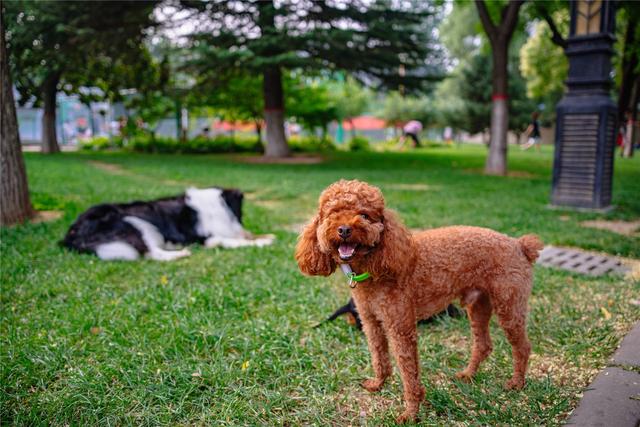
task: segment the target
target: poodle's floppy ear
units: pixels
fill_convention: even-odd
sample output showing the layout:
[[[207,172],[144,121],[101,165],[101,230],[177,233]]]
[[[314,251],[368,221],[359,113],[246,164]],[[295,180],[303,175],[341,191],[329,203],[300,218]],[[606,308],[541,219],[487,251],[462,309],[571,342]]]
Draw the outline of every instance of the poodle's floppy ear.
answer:
[[[314,275],[327,276],[333,273],[336,268],[336,264],[328,254],[321,252],[317,236],[317,229],[320,222],[320,218],[317,214],[310,223],[306,225],[298,240],[295,255],[296,260],[302,273],[308,275]]]
[[[395,278],[407,270],[406,266],[412,262],[415,255],[412,241],[410,233],[407,228],[403,225],[394,211],[385,208],[383,213],[384,221],[384,229],[381,241],[378,245],[378,249],[373,254],[373,258],[370,268],[372,274],[376,277],[386,276]]]

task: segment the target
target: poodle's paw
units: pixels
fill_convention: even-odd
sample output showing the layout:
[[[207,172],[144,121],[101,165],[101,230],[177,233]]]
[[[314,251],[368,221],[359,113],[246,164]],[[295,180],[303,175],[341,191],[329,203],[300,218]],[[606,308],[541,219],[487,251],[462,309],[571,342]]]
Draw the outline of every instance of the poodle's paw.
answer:
[[[366,389],[368,391],[374,393],[372,392],[377,392],[381,389],[383,384],[384,384],[384,379],[367,379],[362,382],[362,387]]]
[[[399,424],[403,424],[409,422],[415,422],[417,418],[417,411],[406,409],[400,416],[396,418],[396,422]]]
[[[505,383],[504,388],[508,390],[519,390],[521,389],[525,386],[525,382],[524,378],[518,378],[514,377]]]
[[[470,371],[466,369],[465,370],[457,372],[455,375],[457,379],[459,379],[465,382],[471,382],[473,379],[474,375],[475,374]]]

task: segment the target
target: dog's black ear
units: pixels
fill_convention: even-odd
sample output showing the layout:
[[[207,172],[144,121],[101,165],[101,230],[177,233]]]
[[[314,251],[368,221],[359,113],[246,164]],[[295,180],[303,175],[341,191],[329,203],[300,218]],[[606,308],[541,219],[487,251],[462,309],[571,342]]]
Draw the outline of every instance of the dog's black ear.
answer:
[[[334,272],[336,268],[336,264],[330,255],[323,253],[320,249],[317,235],[317,231],[320,221],[320,216],[316,215],[310,223],[306,225],[300,236],[296,247],[295,258],[298,263],[299,267],[303,274],[312,275],[328,276]]]
[[[241,190],[235,189],[223,189],[222,193],[222,197],[229,208],[236,217],[241,224],[242,222],[242,204],[244,196]]]

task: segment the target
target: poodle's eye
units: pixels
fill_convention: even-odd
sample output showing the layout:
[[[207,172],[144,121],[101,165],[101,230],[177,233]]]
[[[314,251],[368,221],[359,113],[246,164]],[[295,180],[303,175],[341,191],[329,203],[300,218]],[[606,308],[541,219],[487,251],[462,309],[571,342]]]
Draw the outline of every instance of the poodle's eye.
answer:
[[[361,215],[360,213],[361,218],[365,219],[363,220],[368,220],[371,218],[366,214],[362,213]]]

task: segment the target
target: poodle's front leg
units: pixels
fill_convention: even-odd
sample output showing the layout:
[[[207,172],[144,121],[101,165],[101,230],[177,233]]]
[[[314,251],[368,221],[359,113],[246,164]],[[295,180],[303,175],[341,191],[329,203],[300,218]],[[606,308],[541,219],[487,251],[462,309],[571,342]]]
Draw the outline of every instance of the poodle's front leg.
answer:
[[[425,395],[425,387],[420,383],[419,361],[417,347],[417,330],[415,318],[412,314],[408,315],[411,310],[407,310],[403,315],[403,319],[398,319],[390,324],[388,329],[389,337],[394,355],[396,359],[396,363],[400,371],[404,390],[405,410],[401,416],[396,420],[400,423],[415,420],[421,403],[424,399]]]
[[[363,329],[367,338],[368,344],[372,359],[372,363],[375,375],[375,378],[364,380],[362,386],[370,392],[376,392],[380,390],[386,378],[390,376],[392,372],[392,367],[389,355],[388,343],[386,334],[380,321],[371,313],[366,310],[361,310],[359,313],[362,321]]]

